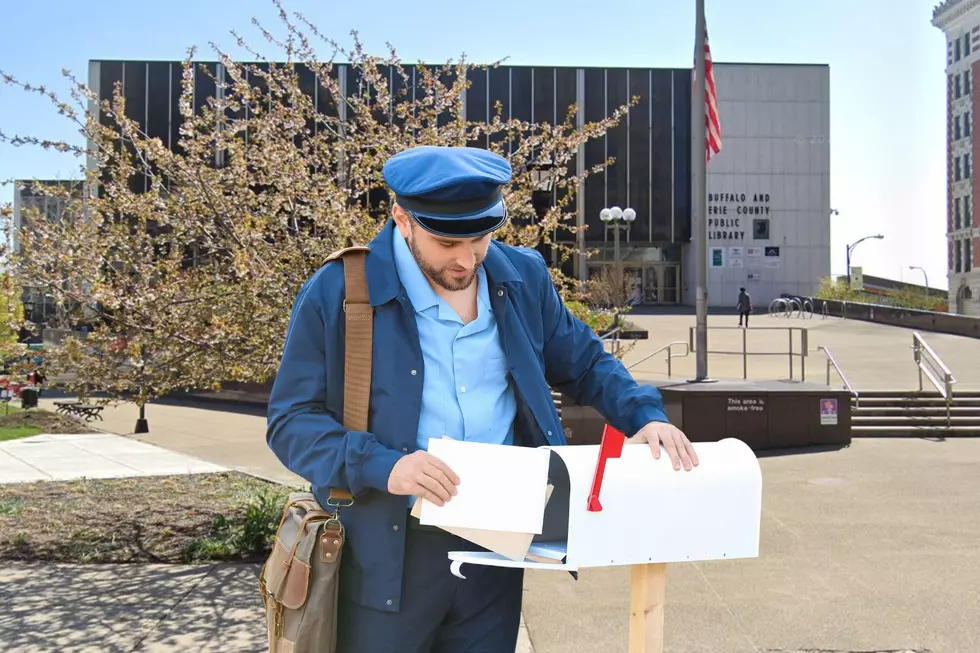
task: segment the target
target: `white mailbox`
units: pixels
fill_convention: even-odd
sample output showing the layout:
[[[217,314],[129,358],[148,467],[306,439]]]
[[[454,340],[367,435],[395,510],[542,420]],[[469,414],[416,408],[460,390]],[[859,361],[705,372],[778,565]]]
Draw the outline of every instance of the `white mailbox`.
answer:
[[[742,440],[726,439],[716,442],[693,444],[701,464],[690,471],[676,470],[664,450],[656,460],[648,444],[623,445],[620,456],[607,459],[599,492],[600,510],[588,509],[600,453],[600,445],[548,447],[550,460],[546,483],[553,486],[538,532],[526,534],[530,546],[524,556],[496,553],[508,547],[487,545],[486,530],[481,531],[477,522],[456,530],[465,537],[475,532],[485,537],[471,538],[492,552],[450,551],[452,572],[465,578],[460,566],[470,564],[576,571],[581,568],[758,557],[759,548],[762,480],[760,466],[752,450]],[[507,481],[507,471],[494,470],[499,483]],[[520,537],[520,533],[495,531],[502,538]],[[468,480],[461,473],[462,487]],[[540,496],[545,495],[545,487],[540,487]]]

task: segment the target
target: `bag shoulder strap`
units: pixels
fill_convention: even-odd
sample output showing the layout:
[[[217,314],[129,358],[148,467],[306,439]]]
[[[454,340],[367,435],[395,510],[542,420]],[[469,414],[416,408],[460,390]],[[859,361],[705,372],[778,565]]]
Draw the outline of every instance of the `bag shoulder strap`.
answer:
[[[345,347],[345,381],[343,419],[345,427],[350,430],[367,431],[368,425],[372,371],[373,339],[373,308],[370,303],[366,274],[366,257],[371,248],[365,247],[347,247],[331,254],[324,263],[339,259],[343,260],[345,280],[345,298],[343,305],[346,326]],[[349,492],[333,488],[330,492],[330,502],[345,502],[339,505],[348,505],[354,501]]]

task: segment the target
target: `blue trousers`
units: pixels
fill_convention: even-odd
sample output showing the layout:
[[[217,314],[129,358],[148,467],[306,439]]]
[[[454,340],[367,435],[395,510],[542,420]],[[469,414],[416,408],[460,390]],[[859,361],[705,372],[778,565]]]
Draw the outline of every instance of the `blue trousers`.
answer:
[[[406,533],[406,550],[400,611],[396,613],[380,611],[358,605],[340,598],[338,621],[338,653],[513,653],[517,643],[523,594],[523,570],[476,565],[464,565],[465,580],[452,575],[447,552],[454,550],[482,550],[467,541],[440,530],[424,530],[410,526]]]

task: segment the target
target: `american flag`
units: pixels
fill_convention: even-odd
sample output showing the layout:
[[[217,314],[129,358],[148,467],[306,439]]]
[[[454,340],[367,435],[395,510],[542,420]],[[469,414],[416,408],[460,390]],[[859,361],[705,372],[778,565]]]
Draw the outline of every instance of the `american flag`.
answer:
[[[720,152],[722,148],[720,121],[718,113],[717,99],[710,47],[708,39],[707,28],[705,28],[704,54],[706,81],[706,105],[705,109],[706,129],[706,157],[709,162],[712,155]],[[696,60],[694,76],[696,80]]]

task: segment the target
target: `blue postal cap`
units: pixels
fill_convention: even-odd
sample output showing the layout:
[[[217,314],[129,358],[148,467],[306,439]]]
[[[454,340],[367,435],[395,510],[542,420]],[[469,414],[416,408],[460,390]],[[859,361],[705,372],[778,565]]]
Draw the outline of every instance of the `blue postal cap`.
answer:
[[[502,187],[511,181],[512,168],[504,157],[485,149],[470,147],[420,146],[402,151],[388,159],[383,168],[384,179],[395,195],[395,201],[415,219],[418,224],[431,233],[444,237],[459,238],[478,237],[498,229],[506,222],[507,216]]]

